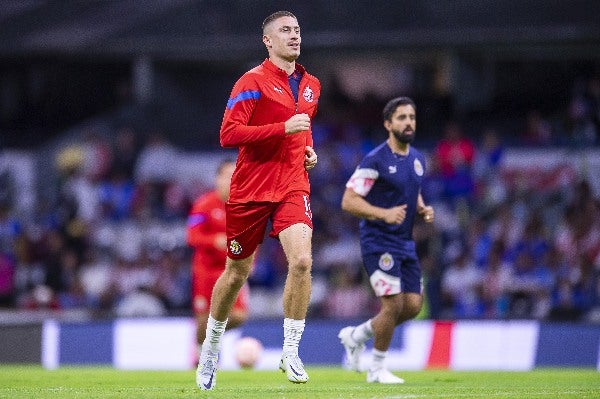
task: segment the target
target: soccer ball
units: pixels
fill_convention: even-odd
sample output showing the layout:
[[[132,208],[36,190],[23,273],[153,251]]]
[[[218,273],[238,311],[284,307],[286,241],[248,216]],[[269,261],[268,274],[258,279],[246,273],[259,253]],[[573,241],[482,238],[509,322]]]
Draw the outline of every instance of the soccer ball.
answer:
[[[253,368],[258,361],[261,355],[263,350],[263,346],[260,341],[255,338],[251,337],[243,337],[237,341],[236,346],[236,359],[241,368]]]

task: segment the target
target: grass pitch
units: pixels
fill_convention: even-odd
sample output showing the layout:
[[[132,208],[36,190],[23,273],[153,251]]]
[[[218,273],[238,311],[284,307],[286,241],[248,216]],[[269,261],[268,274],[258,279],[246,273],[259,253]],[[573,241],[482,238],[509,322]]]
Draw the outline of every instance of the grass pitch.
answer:
[[[277,399],[366,398],[370,399],[437,398],[531,398],[535,399],[548,398],[600,398],[600,373],[592,369],[541,369],[528,372],[469,372],[447,371],[420,371],[398,372],[407,382],[401,385],[366,384],[364,373],[356,373],[338,368],[306,368],[311,378],[307,384],[291,384],[279,371],[219,371],[216,389],[212,391],[199,391],[195,385],[195,371],[125,371],[102,367],[79,367],[45,370],[38,366],[0,366],[0,398],[34,398],[38,399],[57,398],[65,399],[124,398],[130,399],[211,398]]]

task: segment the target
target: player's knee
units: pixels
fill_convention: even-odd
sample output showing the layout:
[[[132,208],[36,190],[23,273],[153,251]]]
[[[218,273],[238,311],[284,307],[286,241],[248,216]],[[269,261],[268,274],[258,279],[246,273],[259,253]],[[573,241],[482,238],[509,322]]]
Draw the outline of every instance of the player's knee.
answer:
[[[312,257],[309,255],[301,255],[290,260],[289,269],[290,267],[290,272],[301,275],[310,274],[312,265]]]
[[[233,268],[228,270],[223,274],[226,276],[228,285],[233,286],[237,288],[241,288],[246,281],[248,277],[248,273],[242,269],[235,269]]]
[[[412,319],[416,317],[419,313],[421,310],[422,306],[420,304],[417,304],[413,305],[407,309],[407,319]]]
[[[401,321],[409,320],[414,318],[418,315],[421,310],[422,306],[422,301],[418,300],[414,300],[416,301],[408,301],[404,303],[402,315],[403,320]]]

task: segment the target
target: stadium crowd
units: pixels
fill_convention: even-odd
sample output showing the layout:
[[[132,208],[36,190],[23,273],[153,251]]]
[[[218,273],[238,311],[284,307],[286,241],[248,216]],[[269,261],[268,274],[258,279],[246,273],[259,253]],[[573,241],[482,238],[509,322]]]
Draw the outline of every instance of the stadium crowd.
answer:
[[[600,321],[600,199],[578,170],[562,165],[550,170],[535,169],[515,170],[504,163],[510,146],[588,148],[597,145],[600,128],[600,82],[592,78],[584,88],[575,90],[571,102],[559,123],[531,109],[524,125],[512,127],[521,134],[510,136],[490,125],[475,133],[465,134],[464,121],[447,121],[438,137],[424,137],[429,161],[422,194],[436,210],[436,222],[433,226],[417,223],[414,233],[425,276],[426,309],[421,317],[440,319],[477,318],[519,318]],[[0,205],[0,306],[15,309],[84,309],[97,316],[190,315],[190,250],[185,243],[185,222],[190,205],[195,197],[206,190],[211,177],[191,181],[180,178],[172,168],[183,152],[168,141],[166,132],[144,133],[128,125],[114,127],[108,134],[86,127],[76,139],[58,148],[44,167],[53,169],[56,179],[49,182],[56,196],[41,197],[31,215],[16,212],[18,199],[9,173],[2,174]],[[377,305],[361,269],[356,220],[339,210],[344,185],[358,161],[381,138],[380,115],[368,116],[368,109],[382,108],[368,103],[347,104],[341,103],[355,119],[343,117],[315,121],[313,132],[320,165],[311,172],[314,231],[314,280],[310,317],[353,318],[369,316]],[[254,317],[273,317],[286,272],[285,257],[273,239],[264,240],[251,279]]]

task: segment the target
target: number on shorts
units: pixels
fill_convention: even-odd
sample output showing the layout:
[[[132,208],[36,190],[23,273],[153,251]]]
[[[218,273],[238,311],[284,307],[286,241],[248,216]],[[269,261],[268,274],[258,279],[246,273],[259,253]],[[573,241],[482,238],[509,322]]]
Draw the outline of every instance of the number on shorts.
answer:
[[[310,202],[308,196],[304,195],[303,196],[305,207],[305,214],[311,221],[312,219],[312,213],[310,207]]]

